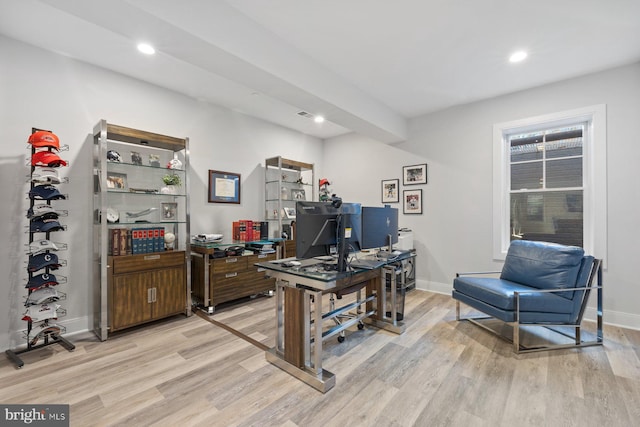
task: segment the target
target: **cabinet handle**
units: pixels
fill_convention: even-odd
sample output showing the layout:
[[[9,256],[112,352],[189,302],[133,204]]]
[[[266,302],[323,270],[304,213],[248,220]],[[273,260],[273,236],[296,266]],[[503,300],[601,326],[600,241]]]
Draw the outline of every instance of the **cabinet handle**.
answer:
[[[258,257],[258,259],[262,259],[267,257],[269,255],[263,254],[259,254]]]
[[[156,260],[160,259],[160,255],[148,255],[144,256],[144,258],[145,261],[152,260]]]
[[[147,293],[148,291],[148,303],[152,303],[153,301],[153,288],[148,288]]]
[[[233,263],[238,261],[238,258],[228,258],[224,261],[227,263]]]
[[[228,273],[224,276],[227,278],[236,277],[238,273],[236,272],[232,273]]]
[[[157,288],[153,287],[155,288],[152,288],[153,292],[152,291],[153,298],[152,302],[157,302]]]

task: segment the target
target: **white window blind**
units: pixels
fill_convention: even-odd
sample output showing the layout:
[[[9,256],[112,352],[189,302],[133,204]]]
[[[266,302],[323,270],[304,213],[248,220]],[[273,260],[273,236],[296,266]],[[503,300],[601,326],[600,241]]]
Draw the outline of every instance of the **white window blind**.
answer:
[[[586,123],[579,123],[568,127],[545,129],[541,131],[507,135],[510,169],[509,177],[510,183],[510,210],[511,240],[520,239],[551,242],[583,247],[583,151]]]

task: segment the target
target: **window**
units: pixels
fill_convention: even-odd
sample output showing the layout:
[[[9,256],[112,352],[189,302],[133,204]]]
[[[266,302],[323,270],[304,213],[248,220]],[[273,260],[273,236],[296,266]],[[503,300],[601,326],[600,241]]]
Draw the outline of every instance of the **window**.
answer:
[[[519,239],[554,242],[568,245],[583,246],[583,153],[584,133],[587,123],[580,123],[567,127],[546,129],[541,131],[505,135],[509,152],[509,171],[510,240]]]
[[[503,260],[511,240],[518,239],[545,241],[584,247],[586,252],[603,257],[606,249],[606,138],[604,105],[501,124],[494,126],[494,258]]]

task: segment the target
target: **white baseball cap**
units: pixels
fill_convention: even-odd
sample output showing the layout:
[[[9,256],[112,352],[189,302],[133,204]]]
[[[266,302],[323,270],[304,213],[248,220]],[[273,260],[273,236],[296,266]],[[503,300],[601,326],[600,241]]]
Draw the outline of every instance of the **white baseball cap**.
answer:
[[[31,255],[36,255],[43,252],[47,250],[55,250],[55,251],[59,250],[55,243],[49,240],[41,240],[32,242],[29,246]]]
[[[55,338],[62,333],[62,327],[56,324],[48,324],[47,326],[43,325],[43,329],[42,329],[32,338],[31,343],[32,346],[35,346],[39,340],[48,336]]]
[[[56,289],[52,287],[43,287],[29,294],[25,303],[25,306],[37,305],[40,304],[54,302],[60,299],[59,295]]]
[[[31,176],[31,180],[35,183],[48,184],[59,184],[61,181],[57,170],[53,168],[45,167],[47,168],[40,167],[36,167],[34,171]]]
[[[36,204],[27,211],[27,217],[33,219],[40,218],[46,215],[48,219],[58,219],[59,215],[56,212],[52,205],[44,204]]]
[[[29,306],[24,314],[23,320],[36,322],[45,320],[53,318],[57,318],[57,311],[61,306],[57,304],[41,304]]]

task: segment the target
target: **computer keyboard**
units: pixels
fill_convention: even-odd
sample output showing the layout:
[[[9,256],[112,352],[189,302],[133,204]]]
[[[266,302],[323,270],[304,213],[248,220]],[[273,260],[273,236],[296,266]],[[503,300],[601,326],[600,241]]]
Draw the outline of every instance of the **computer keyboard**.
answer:
[[[376,259],[363,259],[361,260],[353,260],[350,264],[351,268],[364,269],[375,269],[383,266],[387,261]]]
[[[396,258],[409,252],[410,251],[408,251],[395,250],[391,252],[385,251],[381,251],[377,253],[377,257],[383,259],[391,259]]]

